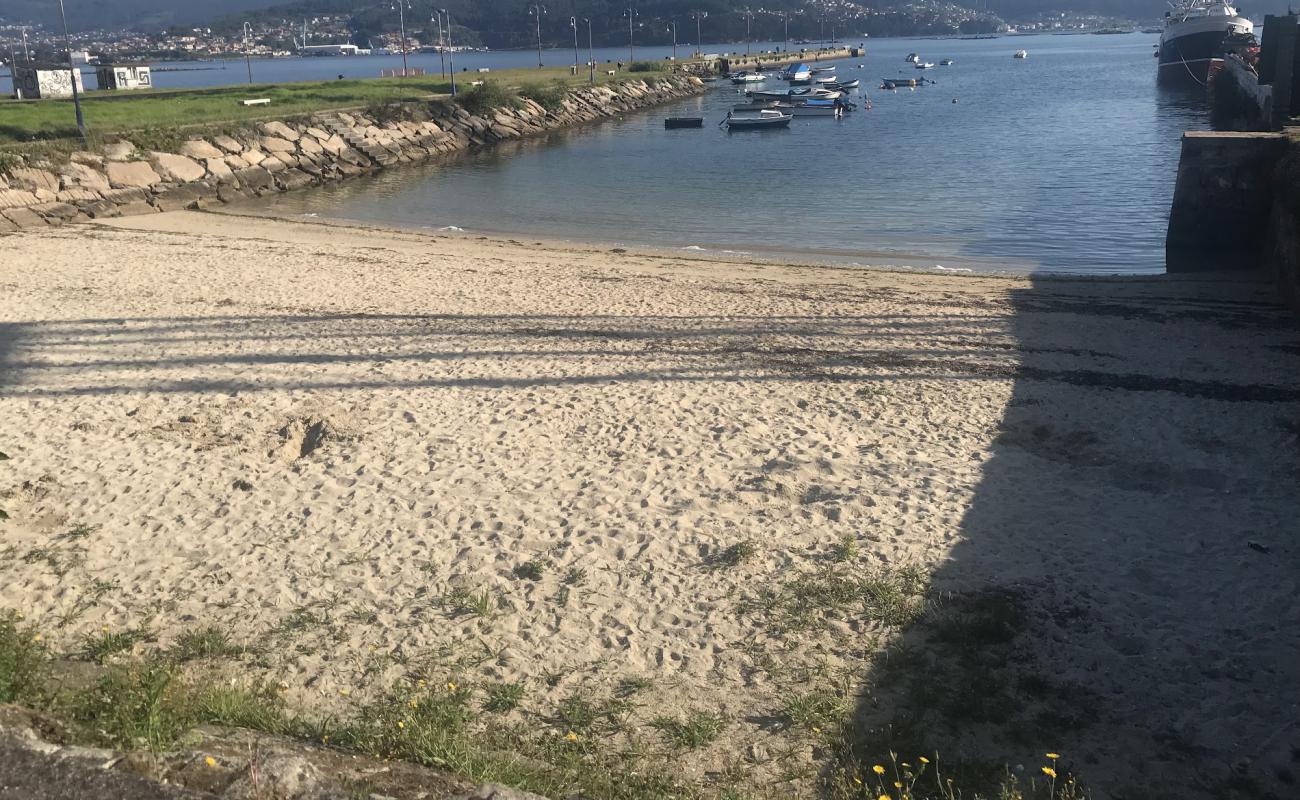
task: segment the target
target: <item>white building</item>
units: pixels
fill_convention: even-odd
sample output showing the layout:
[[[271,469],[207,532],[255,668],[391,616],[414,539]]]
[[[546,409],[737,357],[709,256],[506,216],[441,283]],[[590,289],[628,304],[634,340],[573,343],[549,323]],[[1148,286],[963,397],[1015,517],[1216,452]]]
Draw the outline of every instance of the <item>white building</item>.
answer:
[[[309,45],[299,48],[299,54],[305,56],[351,56],[359,54],[359,49],[356,45],[350,44],[326,44],[322,45]]]
[[[19,99],[36,99],[72,97],[74,79],[78,91],[84,91],[81,73],[66,66],[28,62],[19,62],[12,67],[14,90],[14,96]]]
[[[149,65],[133,64],[100,65],[96,71],[97,87],[102,90],[124,90],[148,88],[152,88],[150,69]]]

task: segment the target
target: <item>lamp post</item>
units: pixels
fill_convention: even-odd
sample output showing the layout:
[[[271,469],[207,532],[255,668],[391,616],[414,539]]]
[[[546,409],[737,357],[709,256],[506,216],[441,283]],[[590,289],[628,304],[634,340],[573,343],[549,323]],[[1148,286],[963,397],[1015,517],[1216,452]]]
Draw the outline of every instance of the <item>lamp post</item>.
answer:
[[[535,17],[538,60],[538,68],[544,67],[542,52],[542,43],[540,27],[540,19],[542,15],[546,13],[546,6],[539,4],[533,4],[529,6],[530,14]]]
[[[397,0],[395,9],[399,11],[399,24],[401,40],[399,46],[401,51],[403,63],[403,70],[402,77],[406,77],[409,73],[407,63],[407,42],[404,21],[404,10],[409,4],[409,0]]]
[[[22,43],[25,57],[25,61],[31,62],[31,57],[28,44],[28,40],[27,33],[28,29],[25,25],[22,29]]]
[[[708,12],[696,11],[692,16],[696,22],[697,28],[696,56],[702,56],[702,45],[701,22],[703,18],[707,18]]]
[[[86,133],[84,119],[80,103],[78,85],[79,74],[73,63],[70,38],[68,30],[63,0],[59,0],[59,4],[69,65],[72,93],[75,110],[76,122],[79,134],[84,139]]]
[[[754,12],[751,9],[747,8],[741,13],[746,17],[747,23],[746,48],[746,52],[747,60],[750,56],[751,52],[752,30],[752,21]]]
[[[243,23],[244,37],[244,46],[249,85],[253,83],[251,68],[251,63],[250,44],[252,33],[252,28],[250,23],[246,21]]]
[[[446,19],[447,53],[449,72],[451,83],[451,94],[454,98],[457,94],[457,90],[454,68],[454,47],[452,29],[452,24],[449,12],[445,9],[439,9]]]
[[[677,23],[675,18],[670,19],[670,26],[668,29],[672,34],[672,59],[675,63],[678,58],[677,27]]]
[[[434,19],[437,25],[438,47],[440,58],[440,78],[446,78],[446,57],[444,39],[442,24],[442,13],[436,9]]]
[[[634,8],[629,7],[626,12],[629,24],[629,69],[635,60],[634,51],[634,43],[633,32],[634,20],[638,14]]]
[[[784,28],[783,46],[785,50],[789,51],[789,35],[788,30],[789,12],[787,11],[782,13]]]
[[[589,83],[594,86],[596,80],[595,71],[595,66],[594,51],[592,33],[592,24],[590,18],[585,18],[588,30],[589,62]]]
[[[577,20],[576,16],[571,16],[570,23],[573,34],[574,60],[574,66],[573,73],[576,77],[579,64],[579,50],[578,37]]]

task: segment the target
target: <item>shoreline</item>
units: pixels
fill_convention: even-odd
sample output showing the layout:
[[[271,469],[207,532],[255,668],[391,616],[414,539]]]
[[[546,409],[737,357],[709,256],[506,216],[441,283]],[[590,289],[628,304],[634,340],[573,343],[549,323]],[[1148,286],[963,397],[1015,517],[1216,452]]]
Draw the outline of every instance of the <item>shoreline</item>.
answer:
[[[688,254],[569,246],[221,213],[175,212],[13,234],[0,275],[0,498],[5,604],[22,612],[55,653],[76,659],[108,633],[121,634],[103,662],[128,666],[211,625],[239,644],[220,668],[253,686],[266,680],[289,707],[338,718],[419,683],[465,699],[471,731],[514,730],[528,759],[638,751],[688,785],[800,796],[865,775],[890,752],[935,754],[991,775],[1051,751],[1100,798],[1154,785],[1208,800],[1247,755],[1252,780],[1270,788],[1291,759],[1290,710],[1299,702],[1293,593],[1300,571],[1284,532],[1300,512],[1300,458],[1285,426],[1300,415],[1300,335],[1268,283],[1200,276],[1081,279],[777,265]],[[487,708],[510,686],[514,705]]]

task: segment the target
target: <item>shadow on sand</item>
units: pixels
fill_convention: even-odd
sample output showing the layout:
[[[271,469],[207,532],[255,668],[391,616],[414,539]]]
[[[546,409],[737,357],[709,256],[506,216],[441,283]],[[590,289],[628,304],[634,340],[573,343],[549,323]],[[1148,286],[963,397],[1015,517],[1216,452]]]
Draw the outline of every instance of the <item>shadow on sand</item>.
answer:
[[[1086,284],[1043,284],[1013,293],[1012,333],[1026,350],[979,485],[961,523],[959,542],[933,576],[931,606],[870,666],[841,757],[827,773],[830,797],[895,795],[891,750],[916,773],[925,754],[966,791],[996,792],[1010,771],[1032,796],[1045,797],[1047,752],[1059,754],[1058,775],[1078,774],[1096,798],[1295,798],[1300,777],[1300,411],[1293,390],[1300,375],[1298,336],[1263,288],[1215,284],[1200,296],[1127,303],[1112,294],[1094,297]],[[1104,350],[1145,380],[1080,381],[1039,371],[1036,350],[1067,346]],[[920,776],[921,796],[947,797],[931,763]],[[883,780],[872,772],[875,764],[887,767]]]

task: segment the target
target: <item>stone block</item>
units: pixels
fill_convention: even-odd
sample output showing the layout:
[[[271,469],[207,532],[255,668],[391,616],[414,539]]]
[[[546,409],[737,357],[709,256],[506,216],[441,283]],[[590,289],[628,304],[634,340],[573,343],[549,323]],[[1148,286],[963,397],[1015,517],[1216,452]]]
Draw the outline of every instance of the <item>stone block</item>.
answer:
[[[12,223],[21,228],[41,227],[47,224],[45,219],[40,215],[32,211],[28,208],[9,208],[0,210],[0,215],[6,218]]]
[[[277,173],[286,169],[290,166],[277,157],[268,157],[262,163],[260,167],[271,173]]]
[[[240,154],[244,149],[243,145],[231,137],[224,135],[212,136],[212,143],[226,153],[233,154]]]
[[[69,158],[71,162],[95,168],[102,169],[105,160],[103,156],[98,154],[85,151],[76,151],[70,154]]]
[[[78,188],[100,192],[110,189],[110,182],[104,173],[86,164],[72,162],[61,166],[59,170],[63,190]]]
[[[229,166],[223,158],[209,158],[204,160],[204,164],[209,174],[213,177],[219,180],[230,178],[233,174],[233,170]]]
[[[291,142],[295,142],[299,140],[301,136],[298,131],[279,121],[271,121],[261,125],[260,129],[270,137],[274,137]]]
[[[250,166],[248,162],[242,156],[234,155],[226,156],[224,160],[226,164],[233,172]]]
[[[116,188],[102,193],[105,200],[120,205],[135,202],[146,202],[150,194],[141,188]]]
[[[273,154],[280,153],[293,153],[296,149],[295,144],[291,141],[281,138],[273,136],[264,136],[259,141],[261,148]]]
[[[101,199],[94,202],[88,203],[81,206],[82,212],[93,219],[121,216],[117,205],[109,200]]]
[[[165,180],[180,183],[186,183],[202,179],[208,173],[204,166],[192,159],[183,155],[160,152],[151,152],[150,157],[156,172]]]
[[[119,216],[132,216],[158,213],[158,209],[149,203],[141,201],[124,204],[117,207]]]
[[[298,140],[298,147],[301,152],[309,154],[319,154],[324,151],[322,146],[315,138],[309,137],[303,137]]]
[[[338,156],[342,154],[348,147],[347,142],[340,136],[334,135],[321,142],[322,148],[333,155]]]
[[[62,203],[79,204],[96,201],[100,199],[100,193],[82,188],[74,188],[62,190],[56,194],[56,201]]]
[[[288,169],[276,176],[276,182],[286,191],[292,191],[312,184],[313,180],[311,176],[301,170],[295,169]]]
[[[17,168],[10,171],[8,178],[9,184],[14,187],[34,192],[44,190],[52,193],[58,191],[61,186],[59,177],[54,174],[44,170],[29,168]]]
[[[0,190],[0,209],[23,207],[37,204],[42,201],[33,193],[25,190],[13,189]]]
[[[103,146],[102,151],[105,159],[112,161],[124,162],[129,160],[136,151],[135,144],[124,140]]]
[[[149,188],[163,181],[148,162],[111,161],[105,164],[110,185],[114,188],[124,187]]]
[[[67,203],[57,202],[45,203],[30,207],[29,210],[40,215],[50,221],[64,222],[74,218],[79,213],[76,207]]]
[[[226,183],[218,186],[217,191],[217,196],[220,201],[224,203],[231,203],[249,199],[256,196],[252,193],[241,188],[235,183]]]
[[[258,166],[268,157],[266,153],[259,149],[255,148],[248,148],[242,155],[244,162],[249,166]]]
[[[200,161],[208,159],[220,159],[225,155],[221,150],[203,139],[193,139],[185,142],[180,146],[179,151],[181,155]]]
[[[154,205],[161,211],[174,211],[201,207],[204,202],[216,196],[216,192],[212,188],[200,183],[195,183],[176,188],[154,197]]]
[[[18,226],[3,216],[0,216],[0,233],[9,233],[18,230]]]
[[[306,133],[315,138],[319,142],[323,142],[331,137],[331,134],[320,128],[315,126],[306,128]]]
[[[273,175],[268,171],[259,166],[257,167],[250,167],[234,172],[235,176],[244,188],[252,190],[261,190],[273,186]]]

